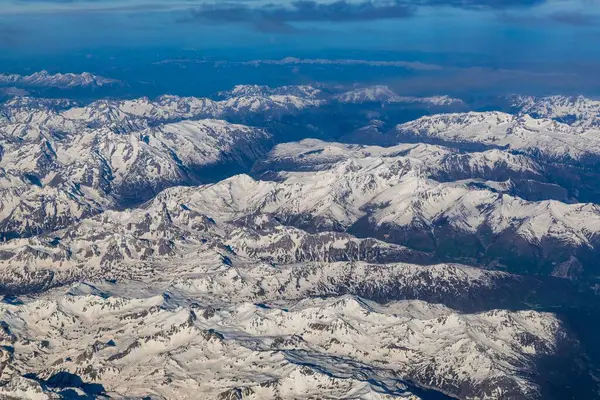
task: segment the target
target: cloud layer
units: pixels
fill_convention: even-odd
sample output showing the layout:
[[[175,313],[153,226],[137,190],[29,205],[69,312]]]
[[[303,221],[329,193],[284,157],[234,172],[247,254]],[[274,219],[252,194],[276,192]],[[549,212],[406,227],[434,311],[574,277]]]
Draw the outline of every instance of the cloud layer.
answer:
[[[593,14],[595,7],[588,7],[585,13],[577,8],[578,0],[569,3],[572,8],[556,7],[556,4],[565,5],[552,0],[344,0],[325,1],[307,0],[281,1],[277,3],[265,3],[258,0],[247,2],[241,1],[203,4],[190,8],[191,17],[183,20],[188,22],[195,20],[214,23],[243,23],[248,24],[263,32],[293,33],[299,31],[297,23],[323,23],[368,22],[384,20],[401,20],[418,16],[421,9],[429,12],[444,9],[457,9],[467,11],[478,11],[492,13],[513,13],[512,21],[529,20],[544,23],[556,23],[577,26],[592,25],[597,22],[597,17]]]
[[[264,19],[271,20],[279,17],[284,21],[328,21],[369,20],[403,18],[412,14],[416,7],[448,7],[466,9],[505,9],[529,7],[555,1],[553,0],[273,0],[236,0],[222,1],[200,0],[175,0],[171,1],[151,0],[3,0],[0,14],[39,12],[84,11],[141,10],[165,10],[194,8],[194,15],[222,20],[242,20]]]
[[[203,5],[192,9],[191,14],[193,19],[219,23],[250,23],[258,29],[263,31],[292,32],[297,30],[289,23],[318,22],[357,22],[408,18],[414,15],[415,7],[402,1],[384,2],[366,1],[357,3],[344,0],[340,0],[330,3],[321,3],[310,0],[292,1],[289,5],[279,5],[269,4],[258,7],[241,3],[217,4]]]

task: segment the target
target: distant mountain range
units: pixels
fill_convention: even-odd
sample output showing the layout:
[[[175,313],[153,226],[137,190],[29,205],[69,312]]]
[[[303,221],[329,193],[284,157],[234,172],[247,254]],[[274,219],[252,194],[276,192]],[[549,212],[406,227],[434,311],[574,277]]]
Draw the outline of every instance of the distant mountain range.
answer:
[[[50,87],[66,89],[66,88],[87,87],[99,87],[119,84],[117,80],[91,74],[86,72],[79,74],[69,73],[63,74],[59,73],[55,74],[51,74],[47,71],[41,71],[29,75],[7,74],[0,74],[0,85],[7,86],[38,87]]]

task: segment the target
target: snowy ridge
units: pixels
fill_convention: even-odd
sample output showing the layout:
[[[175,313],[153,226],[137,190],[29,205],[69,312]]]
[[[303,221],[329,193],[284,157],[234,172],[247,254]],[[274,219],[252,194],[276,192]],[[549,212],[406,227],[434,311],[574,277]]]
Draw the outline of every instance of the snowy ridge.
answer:
[[[69,120],[76,120],[84,122],[90,126],[106,126],[118,131],[122,130],[126,131],[155,124],[175,121],[183,119],[220,118],[234,114],[259,113],[270,113],[274,115],[294,113],[308,107],[315,107],[321,105],[322,101],[311,98],[301,97],[287,94],[283,95],[279,94],[266,95],[253,95],[235,96],[219,101],[203,98],[168,96],[162,96],[153,101],[147,98],[121,101],[114,101],[102,100],[80,108],[74,108],[63,112],[60,116]]]
[[[277,87],[272,87],[261,85],[238,85],[229,91],[220,92],[219,95],[228,99],[235,97],[241,97],[264,96],[277,95],[282,96],[289,95],[306,98],[317,98],[322,95],[322,91],[315,87],[308,85],[292,85]]]
[[[221,394],[240,390],[250,399],[278,396],[285,398],[309,398],[317,392],[326,398],[346,397],[360,399],[392,398],[380,392],[410,397],[404,378],[425,385],[435,384],[449,393],[467,398],[496,398],[506,395],[537,397],[538,389],[527,377],[538,355],[552,353],[566,338],[560,323],[548,313],[493,311],[476,314],[458,314],[447,308],[417,301],[393,303],[383,306],[350,296],[276,303],[273,307],[244,303],[226,306],[198,303],[174,293],[131,298],[111,294],[111,287],[102,289],[79,284],[66,294],[57,292],[18,305],[0,304],[0,312],[8,328],[7,344],[18,348],[10,363],[2,364],[2,377],[18,376],[24,368],[43,381],[51,381],[53,375],[66,371],[89,383],[99,382],[107,393],[116,398],[153,395],[159,398],[193,398],[202,392],[206,398],[225,398]],[[470,378],[468,387],[455,379],[463,372]]]
[[[550,119],[535,119],[528,115],[517,116],[500,112],[470,112],[459,114],[444,114],[425,117],[397,126],[396,133],[400,138],[408,138],[421,141],[439,141],[456,144],[477,145],[503,149],[529,154],[549,159],[563,161],[573,160],[578,161],[597,157],[600,153],[600,130],[596,128],[573,127]]]
[[[260,232],[235,228],[228,234],[230,228],[195,212],[179,207],[180,211],[164,209],[160,212],[147,211],[108,213],[83,221],[74,227],[50,236],[9,241],[1,246],[2,262],[2,285],[16,292],[27,292],[28,288],[46,288],[78,280],[135,279],[166,289],[171,285],[198,298],[210,297],[217,291],[222,301],[296,299],[308,296],[350,292],[378,300],[385,299],[421,298],[452,303],[458,307],[472,307],[467,298],[474,296],[471,301],[507,282],[518,283],[517,278],[504,273],[446,264],[427,267],[411,264],[374,264],[358,260],[377,262],[377,245],[390,261],[404,258],[409,251],[397,246],[374,242],[368,249],[371,254],[353,253],[348,245],[359,241],[347,235],[320,236],[318,246],[287,247],[267,236],[258,239]],[[347,260],[334,263],[336,251],[341,251],[338,260]],[[291,264],[272,264],[276,256],[278,262]],[[270,235],[282,235],[277,229]],[[298,244],[302,234],[296,233]]]
[[[213,324],[205,322],[210,316],[210,309],[203,309],[196,305],[185,307],[170,304],[163,296],[137,299],[111,297],[106,299],[93,295],[82,294],[61,296],[54,299],[38,300],[21,308],[21,312],[5,309],[0,311],[12,323],[22,321],[24,330],[15,329],[12,335],[28,343],[15,361],[4,368],[3,374],[18,373],[18,369],[24,367],[35,369],[37,378],[51,382],[53,376],[67,371],[86,382],[102,382],[102,389],[112,398],[145,397],[195,399],[200,392],[203,398],[229,398],[239,391],[256,399],[275,396],[282,392],[289,398],[309,398],[318,393],[325,393],[329,399],[353,392],[357,399],[383,399],[391,397],[380,394],[365,382],[349,379],[337,379],[288,361],[283,353],[248,348],[242,340],[229,340],[211,328]],[[40,342],[28,328],[34,324],[39,327],[36,331],[63,338],[51,343],[41,359],[30,354]],[[14,393],[11,386],[1,388],[7,396]],[[71,340],[65,337],[66,330],[70,331]],[[78,342],[77,348],[72,346],[72,339]],[[216,367],[207,370],[206,363]]]
[[[464,230],[477,229],[488,217],[496,224],[494,229],[498,232],[513,227],[519,227],[516,232],[537,241],[549,236],[587,245],[600,228],[596,221],[600,221],[599,208],[594,204],[565,204],[555,201],[529,202],[489,190],[472,190],[464,184],[442,183],[419,177],[419,165],[414,169],[409,164],[385,164],[378,160],[368,160],[360,163],[355,160],[338,164],[334,169],[315,173],[315,180],[308,178],[302,173],[286,173],[282,183],[254,181],[247,176],[237,176],[199,190],[187,189],[182,192],[167,190],[159,195],[160,199],[188,198],[187,204],[198,209],[210,210],[210,214],[221,220],[232,220],[254,212],[271,213],[288,220],[305,215],[312,218],[321,218],[322,225],[315,225],[316,229],[348,227],[367,214],[365,210],[372,209],[377,210],[371,215],[378,223],[391,222],[401,225],[408,225],[415,220],[432,223],[443,215],[449,217],[460,210],[460,215],[453,219]],[[480,210],[485,205],[490,205],[488,213],[481,215]]]
[[[340,94],[335,97],[338,101],[345,103],[355,103],[378,102],[390,102],[398,96],[387,86],[373,86],[373,87],[357,89]]]
[[[434,146],[402,145],[398,148],[385,148],[336,145],[310,141],[277,147],[271,156],[278,168],[288,169],[293,172],[278,171],[276,181],[256,181],[246,176],[238,176],[198,190],[188,189],[181,194],[173,190],[164,191],[157,198],[172,201],[186,201],[190,207],[205,210],[217,220],[232,221],[254,213],[268,213],[287,224],[313,231],[351,231],[427,251],[435,251],[436,235],[449,240],[453,235],[478,247],[483,239],[494,254],[487,262],[494,264],[502,254],[501,248],[512,245],[527,248],[551,246],[571,250],[548,265],[528,258],[521,260],[558,276],[575,276],[581,273],[581,258],[597,250],[600,227],[600,209],[595,204],[567,204],[556,201],[527,201],[509,194],[513,189],[511,177],[524,176],[530,179],[540,175],[534,161],[495,150],[478,153],[460,154]],[[486,181],[498,177],[508,179],[509,183]],[[451,182],[436,179],[452,177],[466,180]],[[503,259],[517,267],[516,260]],[[515,257],[527,257],[525,252]],[[482,236],[484,232],[489,232],[490,237]]]
[[[511,106],[517,108],[521,114],[529,114],[537,118],[550,118],[574,126],[578,126],[592,128],[596,128],[600,127],[600,101],[581,96],[570,97],[564,96],[556,96],[542,97],[538,98],[529,96],[515,96],[511,102]]]
[[[490,178],[494,171],[504,170],[524,174],[529,178],[540,177],[542,168],[540,164],[525,156],[512,154],[495,149],[479,152],[464,153],[456,149],[448,147],[418,143],[406,143],[388,147],[356,145],[322,141],[313,139],[306,139],[299,142],[279,144],[264,158],[258,161],[254,168],[258,171],[268,170],[281,171],[314,171],[332,168],[333,165],[346,160],[356,158],[411,159],[415,162],[423,162],[423,167],[432,176],[446,175],[451,176],[456,180],[461,178],[456,174],[464,173],[464,177],[473,178]]]
[[[242,263],[262,261],[289,263],[316,261],[361,261],[379,262],[406,261],[429,262],[430,256],[398,246],[371,239],[359,240],[347,234],[325,233],[312,235],[297,229],[282,226],[265,216],[248,217],[245,221],[236,221],[232,224],[218,223],[210,217],[191,209],[183,203],[155,203],[147,208],[118,212],[107,211],[100,215],[83,220],[62,231],[27,239],[12,240],[0,245],[2,271],[0,282],[4,289],[15,292],[25,292],[45,287],[50,287],[82,279],[107,278],[148,278],[158,266],[168,263],[174,258],[197,254],[217,265],[226,264],[233,261]]]
[[[41,71],[30,75],[6,74],[0,74],[0,85],[8,85],[30,87],[52,87],[65,89],[79,87],[98,87],[114,85],[120,82],[117,80],[91,74],[86,72],[79,74],[69,73],[63,74],[59,73],[55,74],[51,74],[47,71]]]
[[[430,262],[431,256],[427,254],[413,251],[405,247],[384,242],[369,238],[365,239],[358,239],[348,234],[336,232],[323,232],[311,234],[297,228],[274,225],[265,228],[264,222],[271,219],[267,216],[262,215],[254,218],[260,221],[260,227],[253,229],[249,227],[243,227],[230,231],[227,242],[238,254],[267,261],[286,264],[297,262],[316,261],[330,262],[334,261],[351,260],[374,262],[408,261],[422,263]]]
[[[198,183],[202,176],[202,168],[218,164],[248,165],[265,152],[265,146],[271,136],[263,130],[216,120],[184,121],[150,127],[146,121],[124,119],[101,108],[95,114],[80,118],[81,114],[73,115],[73,108],[61,111],[70,104],[59,101],[53,102],[29,99],[16,99],[6,103],[4,115],[7,119],[0,127],[0,140],[4,149],[1,161],[0,190],[4,195],[0,209],[1,231],[8,236],[21,236],[63,227],[71,222],[106,209],[144,200],[165,187],[180,184]],[[115,121],[115,126],[121,128],[126,124],[127,129],[110,129],[110,121]]]
[[[453,98],[446,96],[419,97],[407,96],[400,96],[388,87],[379,85],[356,89],[336,95],[335,100],[342,103],[350,103],[355,104],[375,102],[388,103],[421,104],[431,106],[457,106],[464,105],[462,100]]]
[[[379,85],[355,89],[335,94],[320,89],[317,85],[313,86],[307,85],[285,86],[275,88],[258,85],[239,85],[228,91],[220,92],[219,96],[227,100],[224,104],[226,108],[241,102],[266,102],[268,98],[273,101],[278,101],[283,103],[296,104],[297,110],[309,107],[317,107],[335,103],[350,104],[375,103],[389,104],[393,103],[411,105],[423,105],[429,107],[450,107],[465,106],[462,100],[445,96],[418,97],[414,96],[400,96],[387,86]],[[252,108],[248,106],[242,108],[255,111],[265,107],[256,105]]]
[[[153,101],[146,98],[120,101],[103,100],[81,107],[67,100],[52,100],[16,97],[0,105],[0,138],[4,153],[0,164],[3,168],[1,189],[5,195],[4,207],[0,207],[3,235],[9,237],[27,235],[64,227],[69,223],[104,210],[145,200],[167,186],[202,182],[202,173],[212,166],[225,165],[232,169],[249,168],[254,160],[264,153],[270,141],[270,135],[263,130],[218,121],[211,118],[252,113],[290,113],[319,103],[310,87],[296,88],[298,96],[283,94],[295,88],[268,89],[274,94],[265,96],[232,97],[218,102],[209,99],[162,96]],[[23,216],[32,213],[36,216],[26,223]]]
[[[319,90],[309,86],[290,86],[275,88],[260,86],[238,86],[234,90],[223,95],[225,99],[217,101],[205,98],[164,95],[152,100],[146,97],[129,100],[99,100],[82,107],[72,105],[48,106],[51,100],[16,97],[0,105],[0,113],[11,123],[31,123],[42,124],[58,130],[70,129],[68,127],[83,125],[92,128],[109,128],[117,132],[128,132],[162,124],[181,120],[211,118],[216,119],[231,115],[243,116],[249,113],[272,113],[276,115],[294,113],[308,107],[316,107],[323,104],[323,100],[319,99]]]

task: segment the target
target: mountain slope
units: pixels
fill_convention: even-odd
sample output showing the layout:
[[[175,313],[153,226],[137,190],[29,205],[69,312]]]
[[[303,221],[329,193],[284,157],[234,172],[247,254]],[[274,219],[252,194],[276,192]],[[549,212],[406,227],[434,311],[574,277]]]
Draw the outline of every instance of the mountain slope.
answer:
[[[75,125],[67,131],[57,132],[47,124],[11,123],[3,125],[0,131],[3,153],[1,161],[3,188],[0,229],[4,236],[18,236],[65,227],[71,220],[76,220],[103,210],[146,200],[159,191],[171,185],[196,183],[202,180],[202,169],[224,165],[249,167],[256,158],[264,153],[270,139],[266,131],[214,120],[178,122],[124,134],[115,133],[107,128],[91,129]]]
[[[481,113],[472,112],[460,114],[444,114],[421,118],[416,120],[396,127],[396,133],[399,138],[403,138],[428,142],[444,142],[473,147],[506,149],[527,154],[546,159],[558,161],[583,162],[596,163],[600,152],[600,129],[591,129],[577,128],[548,119],[535,119],[528,115],[519,116],[498,112],[485,112]]]
[[[596,128],[600,127],[600,101],[581,96],[572,97],[562,96],[537,97],[525,96],[515,96],[511,102],[511,106],[515,108],[522,114],[528,114],[538,118],[549,118],[554,119],[560,122],[579,127]]]
[[[78,285],[67,294],[57,294],[16,306],[1,304],[0,310],[8,328],[10,344],[18,348],[11,362],[3,365],[3,376],[16,375],[24,368],[47,384],[66,372],[87,383],[102,382],[101,390],[115,397],[155,395],[159,398],[196,398],[199,392],[208,398],[225,398],[223,394],[240,389],[249,399],[279,396],[296,399],[309,397],[369,399],[389,398],[408,392],[403,379],[440,387],[450,393],[466,398],[493,398],[503,395],[519,397],[537,397],[540,391],[528,376],[538,354],[550,354],[567,339],[558,321],[544,313],[495,311],[479,314],[457,314],[447,308],[420,302],[400,302],[381,306],[348,296],[323,300],[315,299],[268,307],[247,303],[216,309],[208,305],[182,304],[168,295],[132,298],[89,292],[95,288]],[[77,383],[63,379],[67,387]]]
[[[350,90],[334,96],[335,101],[342,103],[356,104],[367,103],[375,103],[390,104],[395,103],[420,105],[428,107],[448,107],[452,106],[456,107],[465,106],[462,100],[445,96],[418,97],[412,96],[400,96],[387,86],[379,85]]]
[[[26,76],[15,74],[0,74],[0,85],[8,85],[24,87],[51,87],[64,89],[78,87],[99,87],[118,84],[119,81],[85,72],[80,74],[69,73],[63,74],[51,74],[47,71],[41,71]]]

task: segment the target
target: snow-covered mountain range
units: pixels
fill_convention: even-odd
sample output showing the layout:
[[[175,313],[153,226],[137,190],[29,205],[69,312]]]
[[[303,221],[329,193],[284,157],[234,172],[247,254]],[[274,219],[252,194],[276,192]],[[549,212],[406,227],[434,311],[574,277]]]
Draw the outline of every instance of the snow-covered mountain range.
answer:
[[[5,118],[0,131],[3,153],[0,163],[2,170],[2,205],[0,225],[5,236],[28,235],[65,226],[72,221],[105,210],[145,200],[164,188],[176,184],[188,184],[202,182],[201,170],[209,166],[251,164],[256,157],[264,153],[270,135],[262,130],[215,120],[185,121],[149,126],[146,119],[128,119],[127,115],[106,114],[101,108],[93,108],[98,112],[86,119],[80,118],[83,112],[72,108],[65,111],[58,111],[44,104],[33,110],[20,103],[6,105]],[[112,126],[102,117],[107,115],[116,117]]]
[[[582,96],[571,97],[561,96],[540,97],[538,98],[530,96],[515,96],[512,100],[511,105],[519,110],[520,114],[528,114],[538,118],[550,118],[575,126],[579,126],[591,128],[593,127],[598,128],[600,125],[600,101]]]
[[[298,99],[303,99],[306,103],[305,107],[310,106],[316,107],[331,104],[357,104],[370,103],[391,104],[395,103],[399,104],[442,108],[461,107],[465,105],[463,101],[449,96],[434,96],[428,97],[402,96],[398,94],[389,87],[384,85],[364,86],[347,90],[343,88],[330,88],[306,85],[288,86],[273,88],[267,86],[253,85],[238,85],[232,90],[219,93],[221,97],[228,99],[235,98],[261,98],[277,96],[293,96]]]
[[[505,160],[496,160],[500,153],[476,154],[472,172],[463,169],[469,162],[441,164],[447,168],[444,172],[433,171],[421,160],[407,156],[376,157],[366,148],[368,156],[346,159],[317,172],[278,172],[274,182],[257,181],[247,176],[237,176],[200,190],[192,189],[183,192],[168,190],[160,194],[158,198],[184,198],[199,209],[209,210],[212,217],[226,221],[242,218],[249,214],[266,213],[286,224],[310,231],[350,231],[361,236],[368,236],[430,252],[439,252],[439,242],[444,246],[457,244],[456,248],[444,248],[443,256],[474,258],[500,266],[540,272],[554,266],[548,273],[567,276],[582,272],[579,257],[586,259],[595,252],[600,220],[600,210],[595,204],[567,204],[552,200],[531,202],[510,194],[512,188],[510,183],[486,181],[486,174],[534,174],[531,170],[522,170],[523,165],[508,166]],[[463,178],[454,182],[441,182],[431,179],[438,174]],[[539,246],[548,246],[544,255],[533,255]]]
[[[392,103],[415,104],[434,106],[457,106],[464,105],[463,100],[452,98],[448,96],[419,97],[409,96],[400,96],[386,86],[371,86],[352,90],[336,95],[335,98],[338,102],[358,104],[356,103]]]
[[[444,114],[425,117],[397,126],[397,133],[400,137],[411,138],[417,141],[426,141],[469,145],[490,148],[508,149],[514,152],[519,152],[557,161],[567,161],[584,162],[589,159],[596,163],[600,149],[600,129],[594,127],[590,128],[578,125],[574,126],[546,118],[534,118],[527,114],[521,115],[515,115],[499,112],[470,112],[458,114]]]
[[[85,72],[80,74],[69,73],[63,74],[60,73],[52,74],[47,71],[36,72],[30,75],[8,74],[0,74],[0,85],[7,86],[34,87],[49,87],[66,89],[80,87],[99,87],[119,84],[118,80],[113,79],[100,76]]]
[[[596,169],[598,126],[593,121],[594,100],[582,98],[514,98],[514,115],[498,111],[438,114],[403,123],[383,134],[397,142],[392,146],[361,145],[310,139],[287,143],[278,127],[284,123],[300,124],[302,112],[348,103],[354,111],[369,103],[420,103],[436,107],[466,106],[449,98],[406,98],[384,87],[356,88],[342,93],[318,86],[267,87],[242,84],[214,99],[165,95],[156,99],[100,100],[85,105],[69,100],[16,97],[0,105],[0,355],[0,398],[15,399],[340,399],[542,399],[593,398],[598,394],[595,321],[600,312],[597,291],[600,220]],[[259,128],[232,122],[246,119],[265,122]],[[307,137],[319,127],[306,127]]]
[[[537,356],[549,355],[569,340],[559,321],[547,314],[528,311],[515,312],[495,311],[473,314],[459,314],[445,307],[418,301],[394,302],[382,305],[350,296],[283,302],[271,305],[242,302],[216,307],[208,303],[189,303],[187,298],[174,294],[151,294],[134,298],[99,287],[77,285],[65,293],[56,293],[24,304],[0,306],[6,323],[4,343],[20,348],[10,363],[2,365],[2,376],[9,376],[23,367],[36,372],[28,377],[15,379],[9,387],[0,387],[0,394],[51,392],[56,381],[84,395],[93,389],[112,398],[154,397],[186,399],[205,398],[349,398],[362,399],[420,398],[410,393],[410,380],[439,387],[452,394],[471,398],[536,397],[540,391],[529,378]],[[97,382],[103,382],[95,387],[80,382]]]
[[[282,59],[270,59],[246,61],[242,62],[243,64],[256,66],[261,64],[270,65],[353,65],[375,67],[385,67],[400,68],[412,70],[431,71],[442,70],[441,66],[434,64],[429,64],[420,62],[408,61],[395,61],[373,60],[349,59],[305,59],[293,57],[286,57]]]

